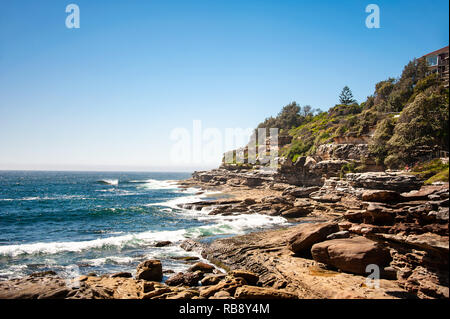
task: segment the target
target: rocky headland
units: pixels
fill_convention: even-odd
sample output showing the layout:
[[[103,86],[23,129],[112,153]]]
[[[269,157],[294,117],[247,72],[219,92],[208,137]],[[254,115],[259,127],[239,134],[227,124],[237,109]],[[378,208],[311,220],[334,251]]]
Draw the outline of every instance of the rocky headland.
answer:
[[[337,173],[331,164],[329,173],[321,176],[321,185],[299,186],[281,182],[277,171],[271,174],[254,170],[221,168],[216,170],[194,173],[191,179],[180,182],[180,187],[198,187],[204,190],[222,191],[228,198],[216,200],[207,200],[186,204],[179,208],[205,210],[212,215],[265,214],[284,217],[293,224],[287,227],[216,240],[209,244],[188,240],[180,244],[183,249],[200,253],[208,264],[191,257],[185,260],[193,265],[185,272],[170,274],[170,270],[163,269],[159,260],[148,260],[138,266],[135,278],[128,272],[99,275],[91,274],[70,280],[59,278],[55,272],[39,273],[23,278],[0,282],[0,298],[137,299],[200,299],[349,298],[449,298],[448,274],[449,246],[448,218],[449,210],[449,184],[425,185],[415,176],[401,172],[380,172],[348,173],[344,178],[329,176]],[[375,287],[366,278],[373,270],[366,268],[370,265],[376,265],[380,279]],[[170,275],[162,282],[163,272]],[[170,245],[170,242],[161,242],[156,245]],[[300,159],[299,162],[306,163],[312,161]]]

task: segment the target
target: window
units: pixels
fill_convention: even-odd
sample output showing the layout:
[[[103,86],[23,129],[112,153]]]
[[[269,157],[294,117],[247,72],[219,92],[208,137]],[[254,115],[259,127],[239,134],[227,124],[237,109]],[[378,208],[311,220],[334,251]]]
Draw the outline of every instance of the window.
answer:
[[[436,66],[438,63],[438,56],[436,55],[431,56],[427,57],[427,62],[429,66]]]

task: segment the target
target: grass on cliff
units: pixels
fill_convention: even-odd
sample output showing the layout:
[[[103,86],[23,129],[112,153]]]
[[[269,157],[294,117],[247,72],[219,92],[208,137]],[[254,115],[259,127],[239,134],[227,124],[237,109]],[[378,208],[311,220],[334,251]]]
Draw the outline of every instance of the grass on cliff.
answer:
[[[437,158],[432,160],[419,164],[413,167],[411,171],[411,174],[415,175],[420,178],[426,180],[423,184],[429,185],[435,182],[441,181],[442,182],[449,182],[449,163],[443,163],[440,158]]]
[[[447,163],[447,168],[444,169],[430,178],[426,181],[425,182],[426,185],[432,184],[432,183],[440,181],[441,182],[449,182],[449,168]]]
[[[437,158],[417,165],[412,168],[411,173],[422,179],[428,179],[447,170],[448,173],[449,165],[447,162],[446,164],[442,163],[441,158]]]

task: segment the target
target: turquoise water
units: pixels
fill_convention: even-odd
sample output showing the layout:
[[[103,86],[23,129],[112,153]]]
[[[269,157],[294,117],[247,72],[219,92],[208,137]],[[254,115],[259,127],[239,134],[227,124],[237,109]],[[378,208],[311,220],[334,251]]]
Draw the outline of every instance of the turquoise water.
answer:
[[[163,268],[178,271],[183,270],[189,266],[172,258],[177,256],[198,255],[186,252],[177,245],[186,238],[206,240],[220,236],[239,234],[287,223],[283,218],[260,215],[220,216],[209,216],[206,211],[179,209],[178,204],[213,198],[217,194],[199,194],[199,190],[194,188],[183,190],[177,187],[176,180],[188,178],[191,174],[185,173],[76,172],[56,172],[2,171],[0,175],[0,280],[18,277],[38,271],[53,270],[65,277],[72,277],[90,272],[105,273],[120,271],[133,271],[138,263],[149,258],[162,259]],[[155,242],[169,239],[174,244],[166,247],[154,247]]]

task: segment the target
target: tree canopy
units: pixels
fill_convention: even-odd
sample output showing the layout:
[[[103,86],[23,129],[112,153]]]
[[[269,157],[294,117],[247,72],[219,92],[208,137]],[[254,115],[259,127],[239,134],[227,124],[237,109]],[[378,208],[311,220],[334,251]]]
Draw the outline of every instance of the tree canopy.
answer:
[[[340,95],[339,98],[340,104],[344,104],[347,105],[351,104],[356,103],[356,101],[353,96],[352,92],[348,86],[345,86],[342,90]]]

